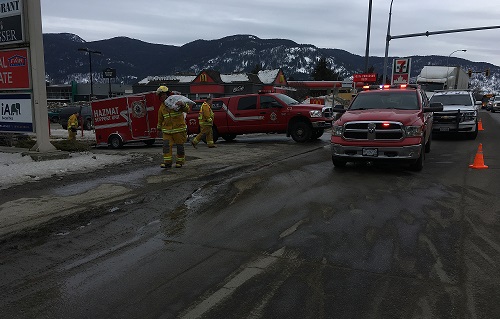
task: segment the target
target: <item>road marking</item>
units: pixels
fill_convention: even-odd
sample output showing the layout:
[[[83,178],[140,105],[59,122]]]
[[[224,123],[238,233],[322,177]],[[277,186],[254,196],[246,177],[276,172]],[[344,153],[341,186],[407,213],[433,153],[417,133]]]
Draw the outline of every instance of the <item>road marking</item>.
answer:
[[[290,235],[296,231],[300,225],[301,225],[307,222],[308,220],[306,219],[304,219],[299,221],[295,224],[280,234],[280,238],[283,238]]]
[[[199,318],[204,314],[236,291],[236,289],[252,278],[261,273],[282,257],[285,251],[285,247],[282,247],[268,256],[260,258],[255,261],[250,263],[240,272],[230,280],[221,288],[199,303],[180,318],[187,319]]]

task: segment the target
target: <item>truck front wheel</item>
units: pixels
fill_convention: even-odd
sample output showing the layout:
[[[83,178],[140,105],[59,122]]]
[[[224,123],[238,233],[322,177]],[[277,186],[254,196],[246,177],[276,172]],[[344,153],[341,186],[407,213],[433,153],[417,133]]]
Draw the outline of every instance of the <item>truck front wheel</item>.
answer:
[[[314,129],[311,137],[312,140],[319,139],[324,133],[324,129]]]
[[[332,156],[332,162],[335,167],[341,168],[345,167],[347,162],[344,160],[338,159]]]
[[[303,122],[304,121],[300,121],[293,124],[290,134],[293,140],[300,143],[308,141],[311,138],[312,134],[312,129],[309,123]]]

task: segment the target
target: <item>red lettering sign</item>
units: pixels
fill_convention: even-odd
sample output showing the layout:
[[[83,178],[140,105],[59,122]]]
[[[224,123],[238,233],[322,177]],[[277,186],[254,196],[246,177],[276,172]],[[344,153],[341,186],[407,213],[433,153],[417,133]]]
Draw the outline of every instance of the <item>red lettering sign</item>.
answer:
[[[13,50],[0,51],[0,90],[8,89],[29,89],[30,87],[29,67],[28,58],[28,49],[17,49]]]
[[[377,78],[376,73],[365,73],[363,74],[353,74],[353,82],[376,82],[377,80]]]

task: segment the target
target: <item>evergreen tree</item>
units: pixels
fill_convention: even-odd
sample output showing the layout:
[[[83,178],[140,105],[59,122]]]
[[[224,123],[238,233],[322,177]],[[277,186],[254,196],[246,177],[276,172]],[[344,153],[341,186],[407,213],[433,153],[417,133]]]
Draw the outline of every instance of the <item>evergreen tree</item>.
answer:
[[[259,71],[262,70],[262,66],[261,63],[257,63],[259,64],[256,64],[254,68],[249,72],[252,74],[258,74]]]
[[[340,74],[331,70],[326,58],[322,57],[318,62],[315,67],[311,75],[312,78],[316,81],[336,81],[340,79]]]

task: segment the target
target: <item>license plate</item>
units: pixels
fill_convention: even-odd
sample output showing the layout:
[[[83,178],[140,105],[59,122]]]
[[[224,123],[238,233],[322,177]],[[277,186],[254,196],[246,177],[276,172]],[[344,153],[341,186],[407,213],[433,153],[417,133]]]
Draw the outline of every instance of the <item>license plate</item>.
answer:
[[[378,155],[378,149],[374,148],[363,148],[362,151],[362,155],[364,156],[377,157]]]
[[[449,131],[450,130],[449,127],[442,127],[441,126],[440,131]]]

